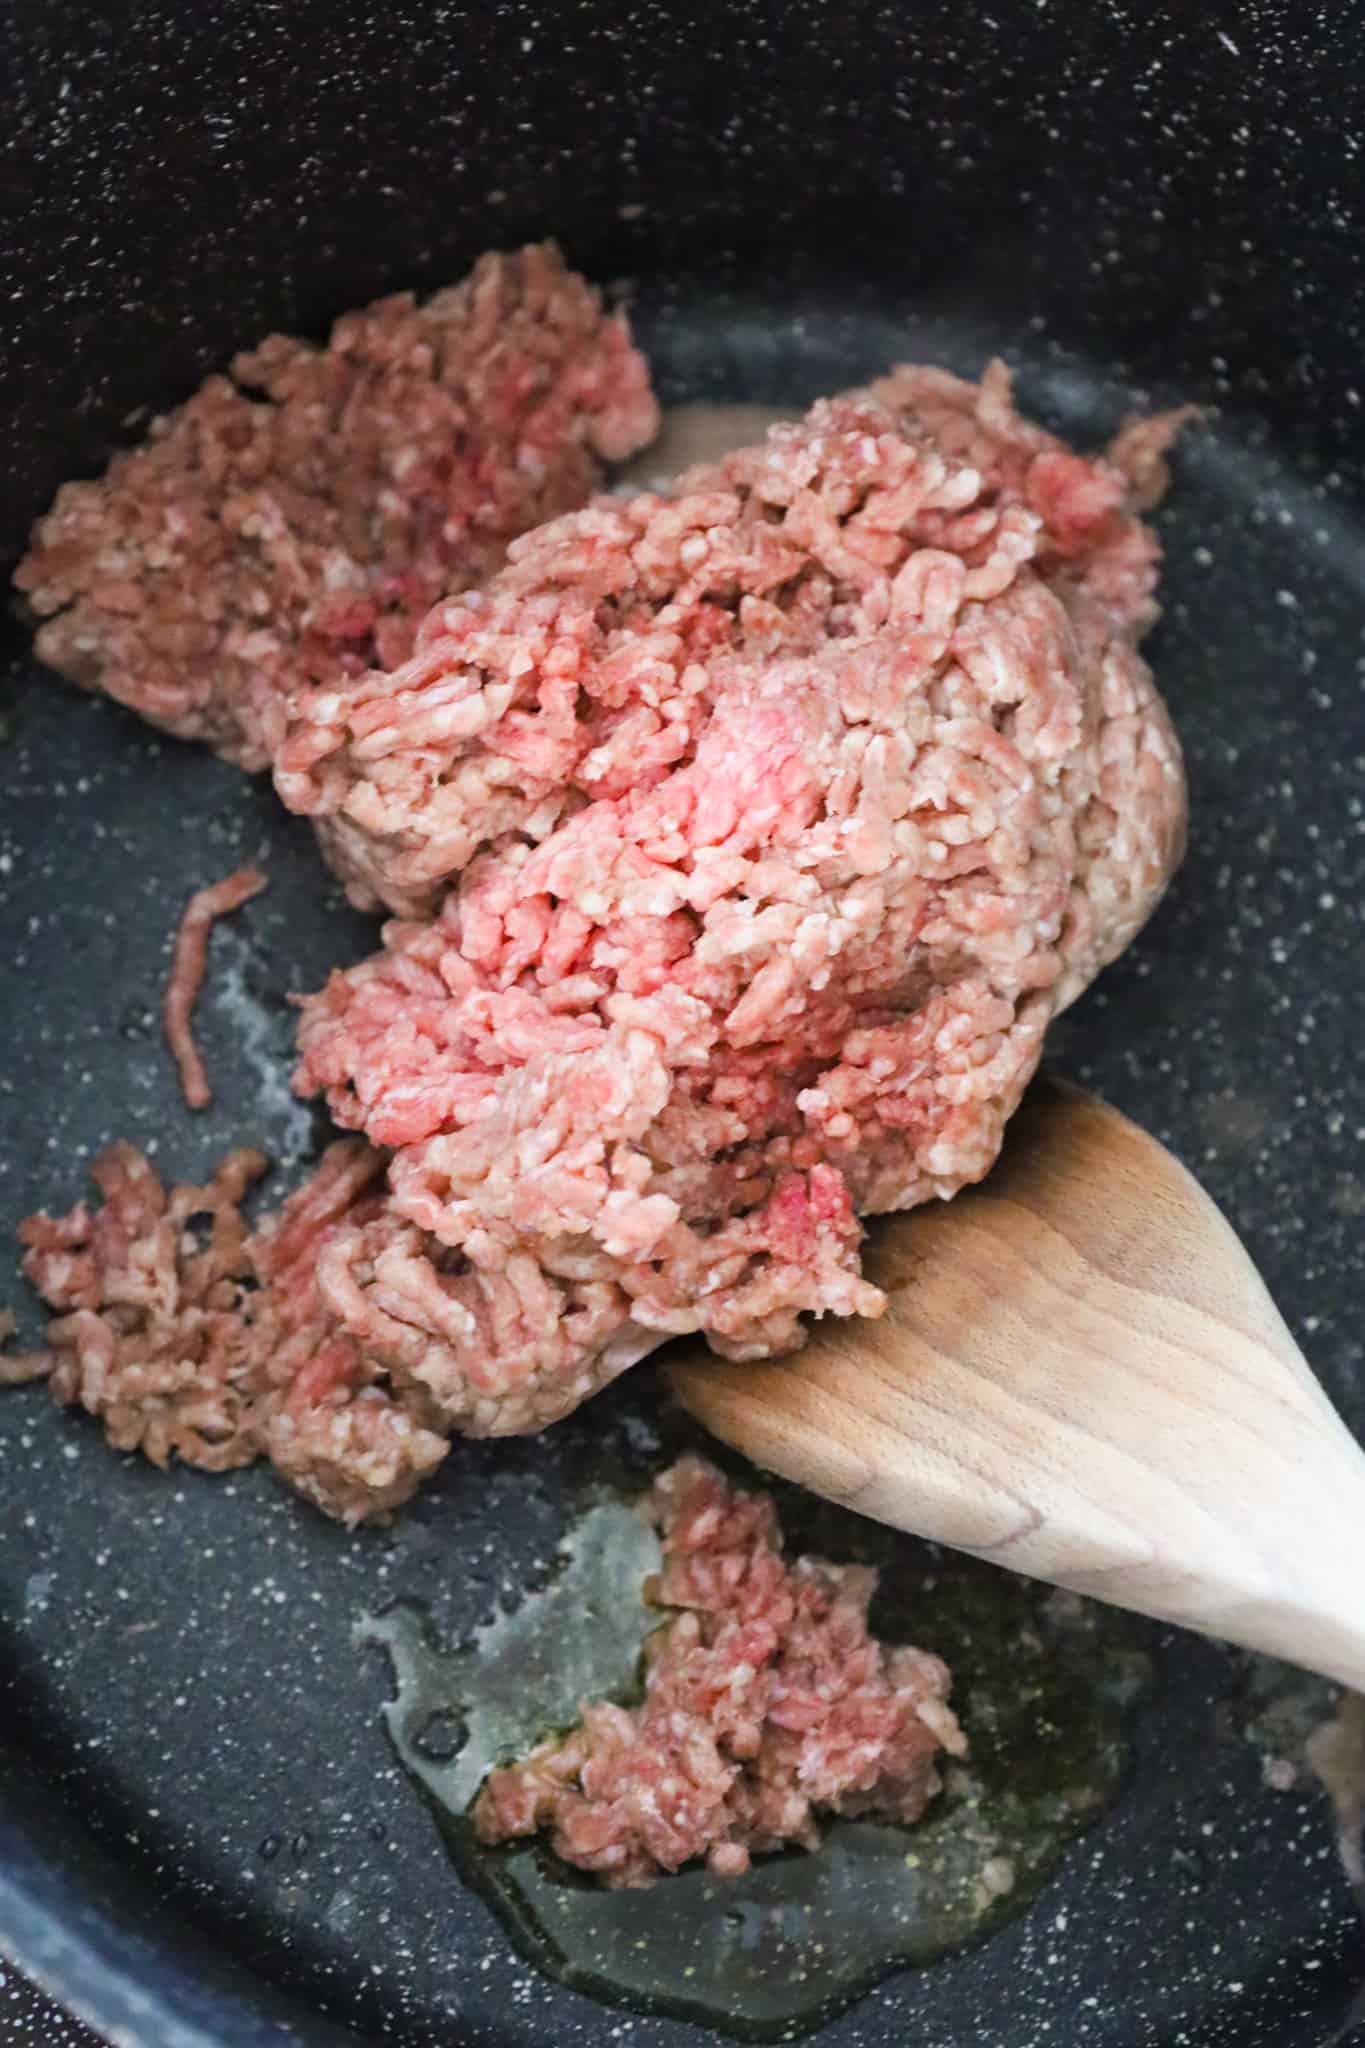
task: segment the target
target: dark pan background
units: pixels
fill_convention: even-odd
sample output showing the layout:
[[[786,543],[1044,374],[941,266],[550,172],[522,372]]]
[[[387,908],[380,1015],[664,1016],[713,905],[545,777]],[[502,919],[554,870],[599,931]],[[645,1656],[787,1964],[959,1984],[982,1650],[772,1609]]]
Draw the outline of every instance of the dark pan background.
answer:
[[[972,370],[997,346],[1020,365],[1026,401],[1082,438],[1108,432],[1132,403],[1194,395],[1213,410],[1182,452],[1166,534],[1168,612],[1150,648],[1189,749],[1194,822],[1188,867],[1143,941],[1062,1025],[1053,1056],[1172,1144],[1226,1207],[1344,1413],[1364,1428],[1365,1100],[1358,1055],[1365,883],[1365,260],[1360,197],[1365,135],[1361,8],[995,0],[779,6],[290,4],[88,6],[84,0],[7,0],[0,8],[0,557],[8,567],[49,495],[270,327],[310,330],[383,289],[448,282],[483,248],[553,231],[594,276],[629,284],[666,397],[798,401],[920,351]],[[350,1646],[356,1616],[397,1591],[423,1597],[455,1638],[552,1552],[570,1479],[600,1446],[638,1443],[654,1394],[645,1368],[543,1444],[466,1445],[396,1530],[348,1538],[255,1473],[224,1483],[126,1465],[36,1392],[0,1400],[0,1945],[120,2043],[225,2048],[271,2043],[696,2048],[697,2028],[615,2012],[534,1975],[450,1870],[377,1725],[384,1673]],[[297,1172],[311,1133],[281,1089],[290,1033],[285,995],[371,945],[267,790],[41,677],[15,624],[0,679],[0,1232],[38,1203],[74,1200],[89,1150],[124,1131],[190,1175],[227,1143],[261,1136]],[[1360,1931],[1315,1787],[1274,1793],[1263,1779],[1266,1690],[1285,1726],[1316,1697],[1216,1646],[1152,1630],[1158,1669],[1129,1788],[1031,1910],[976,1953],[895,1979],[818,2037],[828,2048],[1311,2045],[1325,2039],[1365,1971]],[[152,1023],[175,914],[187,890],[262,851],[273,888],[219,939],[203,1031],[221,1099],[197,1122],[180,1108]]]

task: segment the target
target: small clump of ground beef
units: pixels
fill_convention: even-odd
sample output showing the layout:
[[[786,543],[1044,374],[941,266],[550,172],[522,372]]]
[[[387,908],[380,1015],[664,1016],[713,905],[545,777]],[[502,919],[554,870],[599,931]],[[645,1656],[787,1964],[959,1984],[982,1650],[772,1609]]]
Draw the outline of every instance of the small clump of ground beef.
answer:
[[[633,1709],[602,1702],[585,1706],[580,1725],[489,1775],[473,1808],[475,1830],[489,1844],[544,1831],[557,1855],[612,1887],[645,1885],[702,1857],[716,1874],[741,1875],[755,1853],[818,1845],[821,1815],[863,1815],[913,1823],[939,1790],[938,1755],[964,1753],[966,1741],[947,1700],[951,1676],[941,1660],[922,1649],[885,1645],[869,1634],[867,1618],[876,1572],[805,1557],[787,1564],[772,1499],[736,1489],[705,1461],[687,1456],[656,1481],[646,1509],[662,1536],[663,1568],[649,1596],[672,1614],[646,1645],[643,1700]]]
[[[253,1455],[243,1421],[251,1390],[252,1364],[239,1308],[250,1267],[241,1201],[267,1168],[263,1154],[246,1148],[227,1155],[205,1186],[183,1183],[167,1192],[146,1156],[126,1142],[101,1152],[90,1168],[101,1202],[79,1203],[63,1217],[37,1213],[20,1225],[24,1273],[56,1314],[47,1327],[48,1384],[59,1403],[78,1403],[102,1421],[110,1443],[119,1450],[138,1450],[163,1467],[173,1455],[206,1469],[223,1470],[248,1462]]]
[[[41,659],[83,686],[104,691],[168,731],[207,743],[248,770],[267,766],[292,692],[401,663],[410,653],[417,623],[436,599],[490,573],[515,535],[585,500],[601,480],[603,461],[622,459],[653,437],[658,411],[625,324],[549,245],[483,258],[466,281],[418,304],[411,293],[389,297],[339,320],[325,348],[279,334],[234,359],[231,377],[212,376],[186,405],[156,421],[145,444],[115,457],[103,479],[67,484],[37,528],[14,580],[42,619],[36,647]]]
[[[192,1016],[207,972],[209,942],[215,922],[237,910],[268,886],[263,870],[245,865],[220,881],[195,892],[188,901],[178,923],[174,943],[172,966],[163,998],[163,1031],[177,1068],[186,1106],[200,1110],[214,1099],[193,1032]]]
[[[162,1467],[173,1458],[211,1472],[240,1467],[265,1454],[287,1480],[323,1510],[351,1524],[389,1512],[404,1501],[447,1454],[446,1430],[436,1426],[419,1390],[398,1390],[339,1327],[318,1277],[339,1246],[344,1254],[384,1211],[382,1156],[353,1138],[332,1145],[304,1187],[253,1233],[241,1214],[242,1199],[267,1166],[260,1152],[230,1153],[206,1185],[164,1186],[146,1156],[127,1143],[110,1146],[91,1166],[101,1204],[79,1204],[62,1218],[40,1213],[21,1225],[25,1274],[57,1314],[47,1327],[46,1350],[0,1365],[0,1379],[46,1378],[58,1402],[79,1405],[99,1419],[113,1448],[140,1452]]]
[[[50,1354],[43,1352],[12,1353],[7,1348],[17,1329],[17,1317],[9,1309],[0,1309],[0,1388],[22,1386],[49,1377],[52,1363]]]

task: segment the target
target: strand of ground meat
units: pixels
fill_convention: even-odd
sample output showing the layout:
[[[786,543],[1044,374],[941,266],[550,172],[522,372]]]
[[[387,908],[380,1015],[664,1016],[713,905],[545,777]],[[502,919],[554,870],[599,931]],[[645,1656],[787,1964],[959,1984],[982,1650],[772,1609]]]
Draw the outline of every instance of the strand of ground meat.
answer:
[[[192,1109],[203,1109],[214,1099],[192,1029],[192,1015],[206,975],[210,934],[217,920],[232,913],[267,887],[267,877],[258,867],[244,866],[219,882],[195,892],[188,900],[176,930],[172,967],[163,999],[163,1025],[166,1041],[177,1066],[185,1103]]]
[[[236,1468],[265,1454],[288,1481],[324,1510],[350,1523],[391,1512],[438,1466],[448,1447],[421,1398],[397,1391],[339,1328],[317,1285],[318,1270],[336,1236],[367,1227],[382,1210],[383,1157],[355,1139],[332,1145],[305,1186],[254,1233],[243,1220],[242,1199],[267,1166],[262,1154],[245,1150],[229,1154],[206,1185],[178,1184],[167,1191],[146,1157],[127,1143],[110,1146],[91,1166],[102,1200],[96,1208],[80,1203],[63,1218],[38,1214],[21,1225],[26,1276],[57,1314],[47,1326],[47,1350],[0,1364],[5,1379],[47,1378],[54,1398],[96,1415],[115,1449],[141,1451],[159,1466],[174,1458],[212,1472]]]
[[[918,1819],[939,1789],[938,1754],[962,1755],[966,1740],[948,1703],[949,1673],[938,1657],[909,1646],[888,1648],[868,1633],[867,1612],[878,1576],[870,1569],[805,1558],[786,1564],[772,1499],[733,1488],[704,1460],[687,1456],[657,1479],[645,1507],[662,1536],[663,1568],[649,1595],[670,1616],[646,1644],[644,1700],[632,1709],[601,1702],[584,1706],[581,1724],[489,1774],[474,1805],[479,1837],[490,1844],[545,1831],[556,1854],[613,1888],[644,1885],[701,1857],[718,1876],[742,1874],[753,1856],[792,1844],[816,1848],[821,1814],[876,1815],[906,1823]]]
[[[249,770],[268,765],[291,693],[404,660],[417,622],[439,595],[475,582],[499,564],[512,537],[586,499],[601,479],[601,462],[623,458],[652,438],[658,419],[645,368],[621,316],[605,313],[599,296],[547,245],[482,258],[466,281],[419,304],[410,293],[391,296],[338,321],[325,348],[279,334],[233,360],[231,377],[212,376],[186,405],[155,421],[144,445],[116,456],[101,480],[66,484],[36,530],[14,580],[40,619],[39,658],[86,688],[102,690],[169,732],[205,742]]]
[[[53,1363],[49,1352],[11,1353],[6,1349],[17,1328],[17,1319],[12,1311],[0,1309],[0,1386],[14,1387],[28,1384],[47,1377]]]
[[[244,1463],[253,1455],[244,1438],[243,1415],[251,1393],[252,1365],[239,1311],[243,1284],[250,1273],[241,1200],[267,1167],[263,1154],[243,1149],[227,1156],[204,1187],[181,1184],[167,1193],[144,1154],[122,1142],[100,1154],[90,1171],[103,1200],[95,1208],[81,1203],[60,1219],[40,1213],[21,1224],[25,1274],[57,1314],[47,1327],[51,1391],[61,1403],[77,1402],[101,1419],[114,1448],[141,1451],[161,1466],[173,1455],[213,1470]]]

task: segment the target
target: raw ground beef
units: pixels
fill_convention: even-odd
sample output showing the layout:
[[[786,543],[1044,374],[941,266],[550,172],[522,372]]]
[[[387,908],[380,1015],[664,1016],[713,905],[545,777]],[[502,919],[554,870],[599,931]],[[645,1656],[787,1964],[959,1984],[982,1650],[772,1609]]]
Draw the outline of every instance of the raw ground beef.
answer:
[[[648,441],[658,424],[646,368],[620,318],[547,245],[483,258],[468,279],[419,305],[410,293],[393,296],[338,321],[325,348],[278,334],[235,359],[230,377],[212,376],[186,405],[156,421],[144,446],[116,456],[102,480],[67,484],[37,528],[15,582],[41,618],[36,647],[43,660],[83,686],[103,690],[162,728],[207,743],[250,770],[268,765],[285,700],[294,689],[401,663],[411,651],[414,626],[437,598],[489,573],[513,536],[584,500],[601,479],[601,461],[621,459]]]
[[[0,1387],[25,1385],[48,1376],[51,1368],[50,1354],[45,1353],[10,1353],[6,1348],[17,1328],[17,1319],[12,1311],[0,1308]]]
[[[484,592],[437,608],[407,669],[355,685],[342,752],[354,758],[360,705],[373,720],[361,789],[393,798],[412,831],[365,841],[368,882],[417,884],[411,852],[470,861],[433,920],[391,923],[383,953],[333,979],[302,1011],[300,1089],[325,1091],[334,1117],[390,1151],[390,1210],[420,1232],[405,1247],[400,1329],[381,1268],[358,1273],[345,1325],[405,1382],[415,1376],[456,1429],[484,1433],[538,1427],[666,1336],[700,1330],[725,1355],[750,1358],[799,1344],[802,1314],[876,1312],[881,1298],[859,1278],[857,1215],[906,1208],[983,1176],[1038,1059],[1046,1023],[1132,935],[1157,901],[1180,850],[1184,793],[1178,746],[1132,638],[1152,617],[1157,544],[1129,507],[1123,472],[1070,454],[1013,414],[1002,372],[975,388],[933,372],[902,371],[869,396],[817,406],[807,420],[681,482],[674,496],[605,502],[530,535]],[[1153,459],[1171,424],[1161,422],[1142,443]],[[412,1321],[441,1339],[419,1357]]]
[[[819,1845],[818,1814],[872,1815],[912,1823],[939,1789],[936,1755],[964,1753],[966,1740],[947,1702],[950,1676],[940,1659],[918,1648],[885,1646],[868,1634],[867,1612],[876,1572],[805,1558],[786,1564],[772,1499],[735,1489],[707,1462],[688,1456],[656,1480],[646,1508],[663,1537],[664,1568],[649,1595],[673,1614],[646,1644],[643,1702],[629,1709],[602,1702],[585,1706],[581,1724],[488,1776],[473,1809],[477,1833],[489,1843],[546,1831],[557,1854],[613,1887],[642,1885],[701,1857],[717,1875],[741,1874],[754,1853]]]
[[[110,1146],[91,1169],[104,1201],[93,1210],[82,1202],[62,1219],[40,1214],[22,1224],[25,1274],[58,1315],[47,1327],[47,1352],[0,1363],[0,1377],[46,1377],[58,1402],[79,1404],[100,1420],[113,1447],[217,1471],[245,1465],[264,1452],[291,1483],[326,1511],[352,1523],[390,1510],[404,1501],[447,1452],[444,1433],[431,1428],[419,1395],[398,1393],[338,1329],[316,1281],[330,1253],[382,1213],[382,1158],[358,1140],[342,1140],[331,1147],[305,1187],[254,1234],[240,1215],[243,1196],[267,1166],[259,1152],[229,1154],[206,1187],[179,1184],[167,1192],[144,1155],[128,1144]]]
[[[220,881],[194,893],[187,902],[176,931],[172,967],[163,999],[163,1031],[178,1070],[186,1106],[199,1110],[212,1102],[212,1091],[193,1035],[192,1016],[206,974],[209,942],[215,921],[239,908],[267,886],[267,878],[260,869],[247,865]]]
[[[318,1503],[353,1520],[396,1504],[439,1459],[446,1434],[531,1431],[562,1415],[670,1335],[700,1331],[726,1356],[755,1357],[799,1345],[804,1314],[878,1312],[882,1297],[860,1277],[858,1216],[946,1196],[988,1171],[1054,1015],[1140,928],[1180,855],[1184,794],[1178,746],[1134,641],[1153,617],[1158,546],[1136,511],[1156,493],[1175,415],[1125,429],[1108,458],[1084,459],[1018,417],[999,365],[976,386],[934,370],[906,369],[654,494],[600,502],[526,536],[484,590],[436,606],[409,662],[304,693],[276,768],[286,799],[314,813],[357,894],[437,916],[391,923],[382,953],[333,979],[302,1011],[298,1083],[377,1149],[333,1153],[275,1230],[245,1237],[231,1310],[244,1334],[227,1377],[243,1390],[242,1452],[263,1448]],[[159,1194],[133,1228],[86,1214],[30,1225],[29,1275],[62,1315],[54,1382],[154,1446],[168,1441],[163,1408],[143,1427],[112,1396],[145,1354],[194,1382],[201,1270],[171,1215],[193,1191]],[[63,1232],[91,1253],[85,1301],[68,1298]]]

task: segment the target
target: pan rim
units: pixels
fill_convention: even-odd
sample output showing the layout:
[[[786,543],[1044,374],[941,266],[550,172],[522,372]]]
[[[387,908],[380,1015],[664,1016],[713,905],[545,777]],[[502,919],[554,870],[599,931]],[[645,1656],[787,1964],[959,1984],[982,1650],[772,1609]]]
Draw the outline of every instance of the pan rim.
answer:
[[[270,1986],[270,1995],[293,2008],[286,2019],[254,2010],[231,1985],[210,1980],[195,1968],[193,1950],[169,1947],[152,1928],[142,1938],[148,1954],[136,1955],[133,1937],[35,1845],[18,1819],[0,1804],[0,1958],[116,2048],[224,2048],[278,2048],[287,2041],[337,2048],[361,2048],[365,2038]],[[219,2010],[207,2021],[189,2008],[211,1998]]]
[[[55,1907],[42,1905],[0,1867],[0,1957],[87,2026],[109,2037],[110,2048],[140,2048],[148,2022],[156,2024],[166,2048],[220,2048],[220,2043],[195,2024],[179,2017],[172,2004],[144,1984],[135,1987],[129,1958],[117,1954],[118,1938],[105,1926],[101,1931],[105,1938],[75,1935]]]

